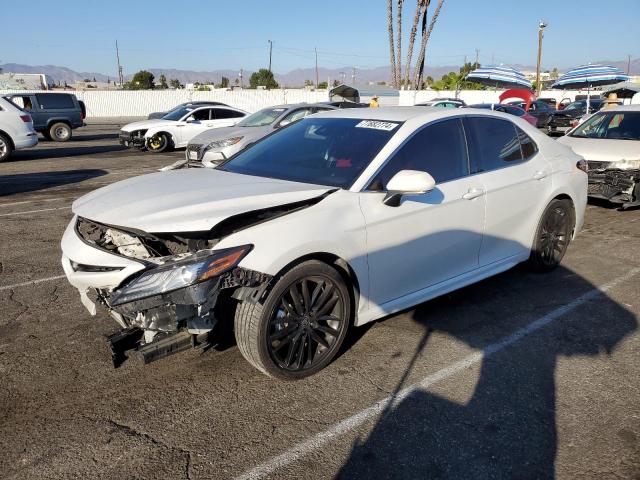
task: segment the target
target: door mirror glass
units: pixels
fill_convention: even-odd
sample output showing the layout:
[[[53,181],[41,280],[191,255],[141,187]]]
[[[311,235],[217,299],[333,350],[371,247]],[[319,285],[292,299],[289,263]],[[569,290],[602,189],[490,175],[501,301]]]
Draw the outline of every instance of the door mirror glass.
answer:
[[[436,183],[433,177],[428,173],[422,171],[410,170],[402,170],[394,175],[388,183],[387,188],[388,192],[384,200],[385,204],[391,206],[399,206],[402,195],[417,195],[427,193],[435,188]]]

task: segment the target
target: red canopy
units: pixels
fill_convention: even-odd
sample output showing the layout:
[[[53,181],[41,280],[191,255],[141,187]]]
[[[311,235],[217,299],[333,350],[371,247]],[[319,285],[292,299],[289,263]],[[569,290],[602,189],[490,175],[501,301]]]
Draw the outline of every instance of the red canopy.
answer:
[[[530,90],[524,89],[511,89],[507,90],[499,96],[499,100],[501,103],[506,99],[513,98],[517,98],[522,99],[525,103],[525,111],[529,111],[532,101],[536,98],[534,94]]]

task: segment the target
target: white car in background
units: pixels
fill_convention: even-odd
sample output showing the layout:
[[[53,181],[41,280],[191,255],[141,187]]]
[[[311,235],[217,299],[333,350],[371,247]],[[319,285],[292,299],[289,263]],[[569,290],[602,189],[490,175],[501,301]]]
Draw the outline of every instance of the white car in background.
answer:
[[[232,107],[220,105],[189,105],[179,106],[165,114],[162,118],[140,121],[128,124],[122,127],[119,136],[120,143],[127,147],[141,148],[157,153],[174,148],[186,147],[190,140],[197,135],[209,129],[234,126],[247,115],[247,112]]]
[[[35,146],[38,142],[37,132],[34,129],[32,118],[28,113],[22,110],[12,103],[4,98],[0,98],[0,162],[8,159],[14,150],[18,150]]]
[[[640,206],[640,105],[627,105],[602,110],[590,116],[582,123],[557,140],[558,142],[568,146],[587,160],[589,169],[589,179],[588,192],[589,196],[608,200],[613,203],[621,204],[621,208]]]
[[[145,363],[204,342],[216,342],[216,328],[233,325],[240,352],[254,367],[271,376],[296,380],[321,370],[336,356],[350,326],[359,326],[504,271],[526,260],[535,270],[548,271],[558,266],[572,238],[581,228],[585,212],[587,176],[583,159],[519,118],[487,110],[394,108],[335,110],[312,115],[264,137],[216,168],[175,170],[140,176],[106,186],[73,202],[73,217],[62,239],[62,268],[92,315],[98,305],[107,309],[123,329],[109,338],[116,362],[133,346]]]

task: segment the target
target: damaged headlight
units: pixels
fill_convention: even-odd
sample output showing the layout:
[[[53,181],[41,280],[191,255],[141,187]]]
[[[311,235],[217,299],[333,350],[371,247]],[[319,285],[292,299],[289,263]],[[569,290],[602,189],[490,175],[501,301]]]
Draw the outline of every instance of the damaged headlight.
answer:
[[[216,251],[212,251],[206,255],[197,255],[191,258],[168,263],[152,269],[148,270],[121,289],[114,292],[111,297],[110,302],[113,306],[144,298],[165,293],[199,283],[220,275],[235,267],[246,255],[251,250],[252,244]]]
[[[611,162],[611,163],[607,165],[607,169],[616,169],[625,170],[640,169],[640,159],[636,160],[627,160],[623,159],[623,160]]]
[[[226,139],[215,141],[208,144],[207,149],[216,149],[225,148],[236,144],[240,142],[244,137],[240,136],[238,137],[234,137]]]

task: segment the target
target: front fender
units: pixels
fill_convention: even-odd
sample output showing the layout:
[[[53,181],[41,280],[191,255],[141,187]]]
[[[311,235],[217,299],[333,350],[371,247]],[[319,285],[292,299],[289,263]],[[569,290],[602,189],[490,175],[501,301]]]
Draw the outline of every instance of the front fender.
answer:
[[[344,260],[350,267],[356,276],[360,289],[360,301],[359,310],[365,308],[369,290],[369,281],[366,251],[366,233],[365,222],[359,204],[359,193],[339,190],[312,206],[264,222],[234,233],[224,238],[216,245],[216,249],[246,244],[253,244],[255,248],[241,261],[240,266],[256,271],[275,276],[288,265],[303,257],[316,254],[330,254]]]

